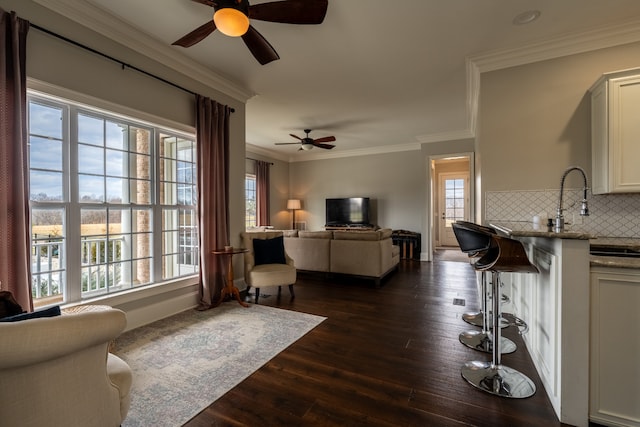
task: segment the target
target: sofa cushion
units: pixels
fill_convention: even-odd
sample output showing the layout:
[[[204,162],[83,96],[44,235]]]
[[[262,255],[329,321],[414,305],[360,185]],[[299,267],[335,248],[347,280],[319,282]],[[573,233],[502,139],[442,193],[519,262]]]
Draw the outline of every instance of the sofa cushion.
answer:
[[[283,236],[279,236],[271,239],[253,239],[253,244],[255,261],[255,265],[272,264],[286,264],[286,259],[284,253],[284,243]]]
[[[299,231],[298,233],[298,237],[303,238],[312,238],[327,239],[331,239],[333,235],[333,231]]]
[[[283,230],[283,236],[286,237],[297,237],[298,235],[298,230]]]
[[[375,231],[334,231],[334,240],[359,240],[374,241],[381,240],[379,232]]]
[[[60,306],[55,306],[49,308],[37,311],[18,314],[0,319],[0,322],[14,322],[38,318],[59,316],[61,313]]]

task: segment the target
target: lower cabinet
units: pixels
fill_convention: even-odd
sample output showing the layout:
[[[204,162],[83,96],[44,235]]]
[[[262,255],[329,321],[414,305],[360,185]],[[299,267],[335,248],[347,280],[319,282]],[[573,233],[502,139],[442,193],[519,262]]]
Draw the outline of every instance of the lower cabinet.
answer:
[[[610,426],[640,426],[640,270],[613,268],[595,267],[591,269],[590,346],[590,420],[599,424]]]

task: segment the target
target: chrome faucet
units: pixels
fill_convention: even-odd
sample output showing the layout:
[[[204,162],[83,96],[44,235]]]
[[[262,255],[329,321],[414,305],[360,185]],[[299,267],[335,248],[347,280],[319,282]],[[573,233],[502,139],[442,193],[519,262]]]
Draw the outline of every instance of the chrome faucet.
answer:
[[[565,179],[568,174],[573,170],[579,171],[582,175],[584,182],[583,194],[583,198],[581,202],[580,216],[589,216],[589,211],[587,201],[587,178],[585,173],[583,169],[577,166],[573,166],[566,169],[562,176],[561,180],[559,200],[558,204],[554,229],[555,232],[561,232],[564,230],[563,201],[563,195]]]

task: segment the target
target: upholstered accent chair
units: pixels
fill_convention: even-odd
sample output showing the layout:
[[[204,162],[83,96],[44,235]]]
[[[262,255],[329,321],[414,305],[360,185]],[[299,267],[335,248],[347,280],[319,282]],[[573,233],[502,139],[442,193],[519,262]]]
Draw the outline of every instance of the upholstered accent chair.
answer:
[[[244,276],[248,291],[251,287],[255,288],[255,303],[259,303],[260,288],[265,287],[278,286],[278,296],[281,296],[281,285],[288,285],[292,300],[295,296],[293,286],[296,281],[296,268],[293,261],[287,254],[284,248],[283,231],[264,231],[262,232],[241,232],[243,246],[249,251],[244,254]]]
[[[62,312],[62,315],[9,322],[0,322],[0,336],[2,340],[0,347],[0,425],[32,427],[50,426],[115,427],[121,425],[129,410],[132,373],[128,364],[108,351],[110,343],[126,328],[125,312],[105,306],[86,306]]]

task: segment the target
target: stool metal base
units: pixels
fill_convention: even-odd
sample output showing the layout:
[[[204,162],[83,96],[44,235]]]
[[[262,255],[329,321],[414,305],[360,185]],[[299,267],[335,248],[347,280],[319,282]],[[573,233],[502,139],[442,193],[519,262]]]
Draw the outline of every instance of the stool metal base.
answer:
[[[476,312],[469,312],[465,313],[461,316],[464,321],[474,326],[482,327],[484,326],[483,315],[484,314],[480,311]],[[507,319],[501,318],[500,321],[501,328],[505,328],[511,325]]]
[[[480,331],[468,331],[460,333],[459,338],[460,342],[470,348],[487,353],[492,353],[493,349],[493,340],[487,333]],[[500,345],[499,347],[501,354],[507,354],[515,352],[518,346],[510,339],[500,336]]]
[[[490,362],[478,361],[471,361],[462,366],[462,377],[473,386],[485,392],[502,397],[513,398],[526,398],[535,394],[536,389],[535,385],[527,376],[516,370],[507,366],[501,365],[496,365]]]

